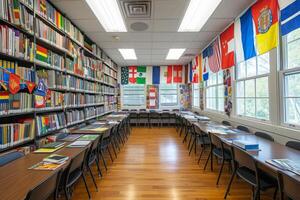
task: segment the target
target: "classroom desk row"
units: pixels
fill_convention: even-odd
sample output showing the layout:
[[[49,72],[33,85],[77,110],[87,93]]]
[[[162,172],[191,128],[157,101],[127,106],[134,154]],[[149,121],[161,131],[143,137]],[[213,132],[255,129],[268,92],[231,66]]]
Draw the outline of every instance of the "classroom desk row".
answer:
[[[46,171],[29,169],[32,166],[42,161],[46,157],[53,153],[30,153],[0,168],[0,189],[1,199],[10,200],[24,200],[28,192],[42,183],[57,171],[52,171],[44,170]],[[77,130],[71,130],[71,134],[88,134],[92,133],[100,135],[110,131],[114,127],[121,123],[125,118],[126,120],[127,115],[124,115],[116,117],[116,115],[111,115],[103,118],[99,121],[94,122],[96,125],[98,122],[98,127],[96,130],[92,130],[88,131],[90,129],[83,127]],[[85,147],[77,148],[71,148],[65,147],[72,142],[66,142],[64,147],[54,152],[56,154],[67,156],[69,157],[66,163],[59,168],[57,170],[64,169],[69,165],[71,159],[75,157],[91,146],[89,145]],[[85,129],[86,131],[80,130]],[[92,124],[88,126],[92,126]]]

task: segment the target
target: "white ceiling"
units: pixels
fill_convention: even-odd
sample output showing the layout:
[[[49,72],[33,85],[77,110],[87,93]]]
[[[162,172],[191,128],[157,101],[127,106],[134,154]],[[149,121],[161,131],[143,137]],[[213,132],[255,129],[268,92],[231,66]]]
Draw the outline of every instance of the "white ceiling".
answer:
[[[182,33],[176,32],[179,26],[189,2],[189,0],[152,0],[152,17],[148,20],[143,19],[139,20],[125,19],[125,21],[128,31],[127,33],[106,33],[84,0],[52,0],[53,3],[60,9],[87,35],[95,42],[120,66],[133,65],[157,65],[180,64],[186,64],[193,58],[189,57],[182,57],[177,61],[169,61],[165,60],[169,48],[186,48],[185,53],[197,54],[218,34],[230,23],[246,8],[255,0],[223,0],[214,13],[204,26],[200,32],[194,33]],[[125,61],[119,52],[117,48],[134,48],[139,59],[135,61]],[[130,23],[141,21],[148,24],[149,28],[145,31],[141,32],[137,32],[130,30]],[[120,38],[117,42],[112,36],[119,36]]]

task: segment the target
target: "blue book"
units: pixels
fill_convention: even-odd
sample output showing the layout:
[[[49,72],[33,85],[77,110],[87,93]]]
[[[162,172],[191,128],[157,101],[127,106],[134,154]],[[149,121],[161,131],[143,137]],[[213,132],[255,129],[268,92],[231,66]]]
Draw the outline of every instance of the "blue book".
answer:
[[[257,143],[251,142],[244,140],[233,140],[233,144],[243,149],[248,151],[249,149],[249,151],[254,150],[259,150],[259,144]]]

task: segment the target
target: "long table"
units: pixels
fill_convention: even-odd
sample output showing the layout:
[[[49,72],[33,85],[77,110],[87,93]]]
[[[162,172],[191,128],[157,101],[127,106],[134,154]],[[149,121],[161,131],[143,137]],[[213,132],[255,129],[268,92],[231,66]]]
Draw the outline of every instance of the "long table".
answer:
[[[266,171],[276,178],[277,172],[280,171],[292,177],[300,183],[300,176],[288,171],[284,171],[266,162],[267,160],[278,159],[287,159],[300,161],[300,152],[294,149],[285,146],[281,144],[264,139],[257,136],[253,134],[238,130],[231,127],[224,127],[224,125],[213,122],[206,122],[208,123],[200,122],[193,123],[198,127],[204,132],[208,134],[208,133],[212,133],[216,135],[222,139],[227,145],[232,146],[232,140],[242,140],[251,142],[259,144],[259,151],[253,152],[249,152],[258,163],[260,168]]]

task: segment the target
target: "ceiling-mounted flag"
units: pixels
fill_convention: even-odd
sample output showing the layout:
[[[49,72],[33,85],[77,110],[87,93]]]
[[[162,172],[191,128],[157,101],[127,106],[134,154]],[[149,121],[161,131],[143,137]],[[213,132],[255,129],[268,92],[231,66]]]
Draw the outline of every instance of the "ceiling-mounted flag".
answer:
[[[291,32],[296,29],[300,28],[300,0],[279,0],[280,9],[281,13],[280,17],[281,23],[281,31],[282,35],[285,35]]]
[[[194,83],[198,83],[199,81],[199,58],[197,55],[192,61],[192,81],[190,82]]]
[[[161,66],[160,69],[160,75],[161,73],[160,80],[160,84],[164,83],[169,84],[173,83],[172,82],[172,72],[173,74],[172,66]]]
[[[121,84],[123,85],[127,85],[129,82],[128,78],[129,80],[129,70],[127,66],[125,67],[121,67]]]
[[[11,73],[9,75],[9,90],[11,94],[16,94],[20,89],[20,76],[19,76],[15,74]]]
[[[209,67],[211,72],[215,73],[219,71],[221,63],[220,46],[219,41],[220,43],[219,37],[218,37],[203,51],[205,51],[205,55],[207,58],[208,63],[207,63]]]
[[[236,57],[236,62],[239,63],[246,60],[251,58],[257,55],[256,46],[256,40],[253,19],[251,9],[248,9],[242,16],[235,21],[234,26],[235,47]]]
[[[146,84],[148,85],[152,85],[153,80],[152,79],[152,75],[153,69],[152,71],[152,66],[146,66]]]
[[[145,84],[146,82],[146,66],[138,66],[137,69],[137,74],[136,83],[139,84]]]
[[[183,66],[181,65],[174,65],[173,68],[173,83],[183,83]]]
[[[226,69],[231,67],[235,65],[234,56],[234,24],[232,24],[222,33],[220,34],[221,50],[222,59],[221,63],[221,67],[222,69]]]
[[[160,84],[160,66],[153,66],[152,69],[152,83],[155,84]]]
[[[279,34],[279,16],[279,9],[278,0],[259,0],[251,7],[253,19],[254,20],[256,36],[257,48],[259,55],[263,54],[278,46]]]
[[[203,80],[203,59],[202,54],[201,52],[198,56],[199,62],[199,70],[198,68],[199,72],[199,82],[200,84]]]
[[[209,69],[208,60],[208,56],[209,52],[207,51],[210,49],[206,48],[203,52],[202,54],[203,58],[203,69],[202,73],[203,81],[207,81],[209,77]]]
[[[137,75],[137,67],[135,66],[129,66],[129,73],[128,71],[129,75],[129,83],[134,84],[136,83]]]

